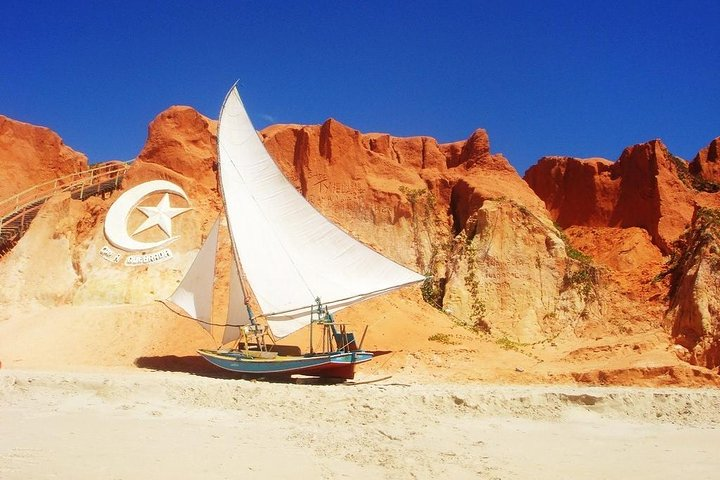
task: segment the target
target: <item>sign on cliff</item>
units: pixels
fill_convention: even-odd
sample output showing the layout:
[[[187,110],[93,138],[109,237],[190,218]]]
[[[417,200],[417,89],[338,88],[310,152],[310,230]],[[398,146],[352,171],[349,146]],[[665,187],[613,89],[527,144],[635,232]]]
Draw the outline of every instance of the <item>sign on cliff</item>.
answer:
[[[174,218],[192,209],[188,196],[182,188],[171,182],[163,180],[155,180],[140,184],[123,193],[112,205],[108,211],[104,225],[105,237],[112,247],[125,253],[120,253],[106,244],[100,251],[101,257],[113,263],[123,262],[125,266],[138,266],[162,262],[173,257],[172,251],[167,247],[180,237],[172,233],[172,222]],[[136,211],[144,215],[144,220],[130,232],[129,225],[130,219]],[[173,207],[170,200],[171,195],[182,198],[187,207]],[[145,201],[161,196],[155,205],[140,205]]]

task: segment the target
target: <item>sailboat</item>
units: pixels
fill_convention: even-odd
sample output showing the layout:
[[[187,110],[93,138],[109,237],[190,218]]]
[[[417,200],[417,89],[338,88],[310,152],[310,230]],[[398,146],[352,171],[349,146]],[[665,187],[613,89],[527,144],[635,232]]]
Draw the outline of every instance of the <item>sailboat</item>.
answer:
[[[234,85],[228,93],[221,108],[218,131],[218,178],[225,211],[211,229],[188,272],[168,300],[199,322],[212,334],[213,326],[222,330],[221,346],[216,350],[200,349],[198,353],[211,363],[224,369],[245,374],[296,374],[353,379],[356,365],[372,360],[374,353],[361,349],[365,334],[360,340],[333,319],[335,312],[357,303],[423,281],[425,277],[385,257],[352,237],[318,212],[289,182],[265,148],[246,111],[237,89]],[[212,320],[212,309],[219,226],[226,221],[232,252],[227,318],[220,322]],[[310,327],[310,347],[308,352],[285,352],[274,342],[306,327]],[[321,327],[322,348],[316,352],[313,346],[313,324]],[[260,311],[257,315],[250,306],[252,298]]]

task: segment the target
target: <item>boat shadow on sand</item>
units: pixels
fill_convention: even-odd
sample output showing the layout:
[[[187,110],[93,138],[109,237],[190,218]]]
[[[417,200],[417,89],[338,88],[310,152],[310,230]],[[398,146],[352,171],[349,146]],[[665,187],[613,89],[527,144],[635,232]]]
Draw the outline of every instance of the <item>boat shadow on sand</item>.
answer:
[[[178,372],[211,378],[237,380],[259,381],[271,383],[310,384],[326,385],[344,383],[346,379],[336,378],[325,378],[296,375],[279,374],[271,375],[266,374],[258,375],[237,373],[222,369],[208,362],[201,357],[196,355],[181,356],[169,355],[162,356],[145,356],[136,358],[134,362],[135,366],[142,369],[170,372]],[[391,352],[374,352],[376,356],[386,354]]]

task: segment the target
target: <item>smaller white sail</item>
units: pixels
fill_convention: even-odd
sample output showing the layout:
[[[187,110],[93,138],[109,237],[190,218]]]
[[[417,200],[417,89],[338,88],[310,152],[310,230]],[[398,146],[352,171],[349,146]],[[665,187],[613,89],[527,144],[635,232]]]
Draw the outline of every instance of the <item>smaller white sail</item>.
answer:
[[[226,325],[224,329],[222,340],[223,345],[236,341],[240,336],[241,331],[240,326],[250,324],[250,319],[247,307],[245,303],[245,295],[241,283],[240,275],[234,257],[231,260],[231,265],[229,287],[229,296],[227,318]]]
[[[218,240],[219,218],[213,225],[206,239],[187,273],[175,291],[168,300],[182,309],[191,317],[195,319],[212,335],[212,309],[215,274],[216,255]]]

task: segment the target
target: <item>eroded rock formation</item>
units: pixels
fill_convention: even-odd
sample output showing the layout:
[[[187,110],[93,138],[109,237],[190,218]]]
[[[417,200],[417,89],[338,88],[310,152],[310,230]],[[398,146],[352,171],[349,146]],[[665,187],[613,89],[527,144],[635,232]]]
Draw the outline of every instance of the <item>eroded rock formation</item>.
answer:
[[[681,358],[694,364],[714,368],[720,365],[720,334],[718,330],[718,294],[720,287],[717,270],[717,213],[720,206],[720,187],[717,183],[718,138],[705,147],[690,164],[668,152],[666,147],[658,140],[627,148],[616,163],[595,159],[585,160],[563,157],[545,157],[525,174],[527,182],[545,202],[551,215],[561,226],[566,227],[575,244],[611,269],[624,300],[639,300],[634,313],[641,312],[649,318],[662,318]],[[658,260],[658,253],[671,256],[667,266]],[[647,232],[654,246],[649,246],[638,232]],[[633,312],[623,311],[621,317],[627,319],[634,318]],[[636,329],[640,322],[630,322]]]
[[[525,179],[530,186],[545,202],[554,220],[563,228],[574,225],[618,227],[622,228],[637,227],[642,228],[650,234],[654,242],[664,253],[668,253],[672,243],[688,225],[692,217],[694,190],[681,179],[682,171],[687,170],[687,162],[671,154],[659,139],[626,148],[616,163],[601,159],[584,160],[566,157],[544,157],[526,172]]]
[[[699,178],[699,187],[706,191],[713,192],[720,191],[720,137],[713,140],[709,145],[700,151],[690,164],[689,169],[690,173]]]
[[[149,126],[147,144],[125,176],[122,189],[107,198],[94,197],[82,202],[61,194],[43,207],[27,234],[0,264],[0,277],[6,278],[11,286],[0,292],[0,301],[5,303],[48,306],[70,304],[81,305],[140,304],[170,295],[190,263],[220,208],[216,179],[216,124],[189,107],[172,107],[159,115]],[[171,245],[175,258],[154,267],[140,266],[129,268],[106,261],[98,252],[108,245],[103,228],[107,210],[120,194],[139,183],[158,179],[170,180],[183,188],[191,200],[191,211],[173,220],[173,230],[179,238]],[[78,171],[87,167],[85,156],[75,157],[56,135],[43,133],[47,129],[21,125],[23,129],[15,129],[17,150],[26,145],[54,145],[50,152],[62,152],[52,158],[40,157],[33,159],[38,165],[23,174],[24,182],[51,177],[52,172]],[[145,218],[135,210],[127,222],[130,231],[138,226]],[[161,239],[164,234],[155,228],[143,234],[146,241]],[[157,195],[146,203],[155,205],[161,198]],[[51,140],[36,140],[42,134]],[[173,198],[174,206],[186,207],[177,203],[178,199]]]
[[[88,167],[86,156],[65,145],[60,137],[54,132],[47,128],[32,125],[14,120],[4,116],[0,115],[0,179],[0,200],[4,199],[43,182],[61,177],[84,170]]]
[[[692,363],[712,368],[720,366],[720,209],[698,207],[695,211],[691,226],[676,243],[676,249],[667,270],[671,278],[671,286],[669,295],[670,305],[667,317],[675,341],[685,349],[679,351],[681,356]]]
[[[485,130],[477,130],[464,142],[441,144],[428,137],[399,138],[380,134],[362,134],[331,119],[319,126],[277,125],[262,132],[265,144],[300,191],[323,212],[360,239],[395,259],[432,277],[424,287],[426,300],[450,313],[461,322],[480,330],[501,332],[525,342],[539,341],[557,333],[583,312],[587,313],[593,296],[577,293],[586,289],[566,280],[576,261],[568,258],[563,240],[540,202],[502,155],[492,154]]]

